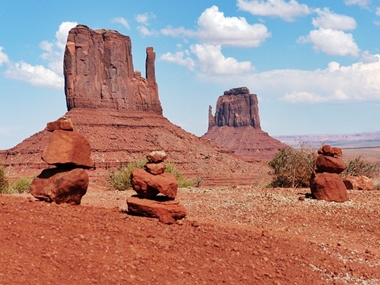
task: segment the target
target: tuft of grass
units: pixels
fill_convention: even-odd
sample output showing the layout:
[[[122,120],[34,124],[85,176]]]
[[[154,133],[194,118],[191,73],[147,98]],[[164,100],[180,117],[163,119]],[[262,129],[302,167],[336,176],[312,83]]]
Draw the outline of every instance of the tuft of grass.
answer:
[[[15,181],[11,183],[10,184],[6,175],[4,167],[0,166],[0,193],[5,194],[25,193],[29,193],[30,191],[30,185],[33,179],[29,178],[20,178]]]
[[[289,147],[290,148],[281,149],[277,152],[272,160],[267,163],[272,169],[271,174],[275,177],[273,181],[267,187],[301,188],[310,186],[310,179],[311,175],[315,168],[315,162],[317,155],[315,150],[305,144],[301,144],[299,150],[294,149]]]
[[[131,162],[127,163],[127,165],[119,167],[115,170],[111,170],[108,177],[108,182],[113,190],[123,191],[132,188],[130,176],[133,169],[136,168],[144,168],[144,166],[147,162],[147,160],[145,159],[138,159]]]

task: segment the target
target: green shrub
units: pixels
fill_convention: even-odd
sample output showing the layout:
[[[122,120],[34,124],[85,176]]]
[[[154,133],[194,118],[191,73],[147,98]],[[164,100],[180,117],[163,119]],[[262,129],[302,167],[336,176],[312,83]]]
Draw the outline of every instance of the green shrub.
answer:
[[[29,193],[30,191],[30,185],[32,181],[32,179],[30,178],[20,178],[10,184],[8,188],[8,192],[11,194],[16,193],[22,194],[20,193]]]
[[[127,163],[127,165],[119,167],[115,170],[111,170],[108,177],[108,181],[112,189],[122,191],[132,188],[130,177],[131,172],[135,168],[143,168],[147,161],[146,159],[137,159],[137,160]]]
[[[301,143],[301,148],[298,150],[288,147],[290,148],[281,149],[277,152],[272,160],[267,163],[272,169],[271,174],[275,176],[275,178],[268,187],[293,187],[291,188],[310,187],[310,179],[311,175],[315,168],[316,152],[309,147]]]
[[[346,169],[342,172],[341,176],[343,177],[350,176],[359,176],[361,175],[366,176],[370,178],[373,178],[380,175],[380,164],[378,163],[371,163],[366,161],[361,157],[360,156],[346,162]]]
[[[8,184],[8,180],[5,172],[5,168],[2,166],[0,166],[0,193],[5,193],[7,191],[9,183]]]
[[[178,187],[180,188],[184,188],[189,187],[194,185],[193,181],[184,176],[183,173],[178,170],[173,163],[169,162],[168,162],[166,167],[165,172],[173,174],[178,182]]]
[[[131,173],[134,168],[143,168],[147,161],[145,158],[140,160],[136,160],[118,168],[115,170],[110,171],[108,178],[108,182],[111,189],[122,191],[132,188],[130,177]],[[178,187],[181,188],[192,186],[193,184],[192,180],[187,178],[177,169],[173,163],[168,162],[166,167],[165,172],[173,174],[178,182]]]

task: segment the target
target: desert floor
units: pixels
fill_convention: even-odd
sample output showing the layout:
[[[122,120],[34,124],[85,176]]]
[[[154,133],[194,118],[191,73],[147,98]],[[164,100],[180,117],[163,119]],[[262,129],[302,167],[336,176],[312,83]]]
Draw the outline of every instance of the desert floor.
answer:
[[[180,188],[177,197],[187,210],[187,217],[171,225],[162,224],[155,219],[126,215],[126,198],[132,195],[133,191],[114,192],[95,185],[90,185],[88,192],[83,198],[81,206],[59,205],[36,201],[29,195],[0,195],[0,284],[225,284],[380,284],[380,191],[349,191],[350,201],[343,203],[330,203],[307,198],[308,189],[272,189],[256,187],[220,187]]]

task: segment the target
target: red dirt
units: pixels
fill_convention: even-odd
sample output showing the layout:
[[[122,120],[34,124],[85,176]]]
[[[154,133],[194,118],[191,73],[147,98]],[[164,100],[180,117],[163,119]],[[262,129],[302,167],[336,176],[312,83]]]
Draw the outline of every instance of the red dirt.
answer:
[[[178,198],[188,211],[188,217],[172,225],[165,225],[154,219],[125,215],[125,199],[132,195],[134,191],[114,192],[91,185],[80,206],[60,205],[37,202],[28,195],[10,196],[0,195],[0,284],[229,284],[380,284],[380,242],[379,211],[380,191],[350,191],[350,201],[341,204],[312,200],[301,194],[310,193],[309,189],[272,189],[244,187],[193,188],[179,189]]]

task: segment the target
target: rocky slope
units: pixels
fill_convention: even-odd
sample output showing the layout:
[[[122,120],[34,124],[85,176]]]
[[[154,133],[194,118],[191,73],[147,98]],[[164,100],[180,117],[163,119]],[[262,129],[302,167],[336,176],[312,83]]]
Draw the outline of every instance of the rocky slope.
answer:
[[[211,140],[220,146],[229,150],[249,161],[256,160],[267,160],[272,158],[278,149],[288,147],[277,139],[271,137],[265,132],[261,130],[258,103],[257,95],[250,93],[248,87],[241,87],[225,91],[223,95],[218,98],[215,115],[212,115],[212,109],[210,105],[209,110],[209,127],[207,133],[203,135],[203,138]]]

